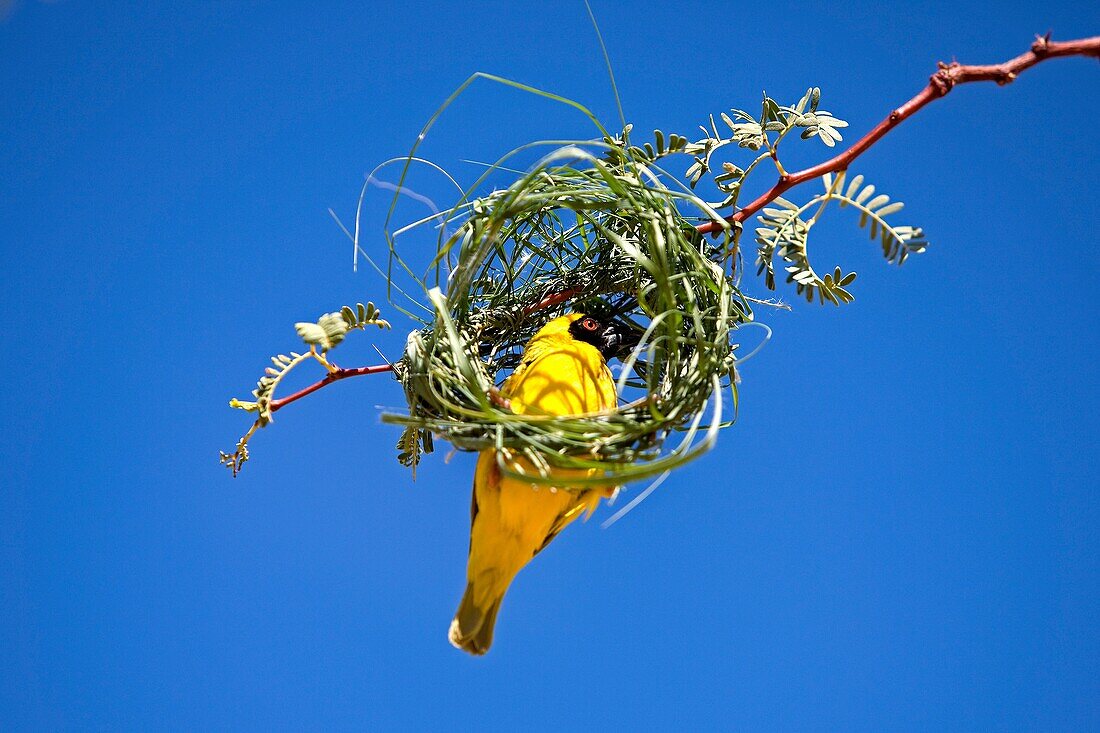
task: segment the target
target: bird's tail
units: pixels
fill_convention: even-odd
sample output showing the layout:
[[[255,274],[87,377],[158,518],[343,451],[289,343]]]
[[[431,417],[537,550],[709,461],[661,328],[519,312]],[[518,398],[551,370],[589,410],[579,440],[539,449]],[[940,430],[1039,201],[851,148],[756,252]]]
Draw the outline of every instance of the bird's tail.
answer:
[[[478,598],[474,591],[474,583],[467,583],[466,590],[450,626],[448,637],[453,646],[474,655],[483,655],[488,651],[492,643],[495,622],[504,594],[491,596],[487,599]]]

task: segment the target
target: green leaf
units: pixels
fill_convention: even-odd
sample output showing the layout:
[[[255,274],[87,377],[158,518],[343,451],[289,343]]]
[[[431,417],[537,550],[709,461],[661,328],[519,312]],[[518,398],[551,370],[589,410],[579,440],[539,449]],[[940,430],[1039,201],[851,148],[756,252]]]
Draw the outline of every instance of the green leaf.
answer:
[[[294,324],[298,335],[307,345],[324,346],[327,348],[326,341],[326,333],[323,327],[316,323],[304,322],[299,322]]]
[[[857,175],[852,178],[844,195],[848,198],[852,198],[855,193],[863,183],[864,179],[864,175]]]
[[[866,204],[866,208],[873,211],[887,203],[890,199],[889,195],[881,194],[872,199]]]

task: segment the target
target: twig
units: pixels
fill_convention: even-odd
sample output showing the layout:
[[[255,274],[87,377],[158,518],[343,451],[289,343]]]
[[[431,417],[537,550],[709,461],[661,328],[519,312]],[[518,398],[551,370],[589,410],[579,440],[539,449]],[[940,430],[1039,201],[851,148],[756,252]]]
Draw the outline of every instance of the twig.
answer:
[[[284,398],[274,400],[270,403],[269,412],[274,413],[283,407],[300,399],[337,381],[351,377],[387,372],[393,370],[392,363],[379,365],[347,369],[337,368],[332,370],[322,379]],[[526,313],[532,313],[559,305],[575,295],[577,291],[571,289],[549,295],[536,305],[528,309]],[[498,393],[490,395],[492,401],[499,406],[509,408],[511,403]]]
[[[816,166],[788,175],[782,175],[770,189],[743,208],[725,219],[730,222],[743,222],[791,188],[807,181],[847,169],[851,162],[899,124],[931,102],[944,96],[957,84],[991,80],[1002,86],[1011,82],[1023,71],[1049,58],[1069,56],[1086,56],[1100,58],[1100,36],[1063,42],[1051,42],[1049,33],[1034,42],[1029,51],[1000,64],[990,65],[962,65],[955,62],[948,64],[940,62],[938,70],[931,76],[928,85],[918,94],[896,109],[844,152]],[[714,221],[697,226],[701,233],[719,232],[723,227],[721,223]]]
[[[332,371],[323,379],[297,392],[280,399],[274,400],[270,403],[269,412],[274,413],[284,406],[304,397],[334,382],[350,377],[393,371],[393,367],[390,363],[372,366],[346,369],[338,368]]]
[[[569,289],[556,293],[550,294],[537,304],[526,309],[525,315],[551,308],[568,300],[578,293],[579,291],[575,289]]]

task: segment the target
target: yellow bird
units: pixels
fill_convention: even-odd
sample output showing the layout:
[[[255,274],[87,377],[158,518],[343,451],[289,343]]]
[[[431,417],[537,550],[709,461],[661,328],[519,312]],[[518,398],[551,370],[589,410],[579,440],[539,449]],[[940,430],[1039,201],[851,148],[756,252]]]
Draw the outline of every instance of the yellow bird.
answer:
[[[594,471],[583,469],[554,469],[551,474],[562,479],[561,487],[534,484],[502,475],[494,449],[480,452],[473,485],[471,534],[465,592],[449,630],[449,640],[454,646],[477,656],[487,652],[492,642],[493,629],[502,599],[516,574],[558,534],[581,514],[589,514],[597,507],[600,497],[610,496],[611,489],[568,490],[570,477],[593,475]],[[622,335],[615,326],[576,312],[550,320],[527,344],[520,364],[501,389],[514,413],[567,416],[611,410],[617,405],[614,382],[606,362],[624,346]],[[526,459],[511,459],[514,466],[529,473],[535,470]]]

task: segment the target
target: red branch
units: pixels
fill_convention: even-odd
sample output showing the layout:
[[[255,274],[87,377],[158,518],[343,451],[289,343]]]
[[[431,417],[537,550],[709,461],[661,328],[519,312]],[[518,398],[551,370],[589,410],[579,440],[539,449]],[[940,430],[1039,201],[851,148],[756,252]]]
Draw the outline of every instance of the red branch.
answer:
[[[270,403],[269,412],[274,413],[283,407],[300,399],[332,383],[346,378],[392,371],[393,367],[389,364],[347,369],[337,368],[322,379],[284,398],[274,400]],[[550,308],[563,302],[576,295],[576,291],[572,289],[549,295],[537,304],[527,309],[527,314]],[[496,404],[507,407],[507,401],[498,394],[490,394],[491,398]]]
[[[273,400],[270,404],[269,410],[272,414],[285,406],[298,400],[332,383],[346,378],[392,371],[392,365],[388,364],[346,369],[338,368],[331,372],[324,378],[284,398]],[[527,314],[550,308],[567,300],[577,293],[571,289],[549,295],[537,304],[527,309]],[[497,395],[491,394],[491,398],[495,403],[505,405],[507,401],[499,402],[501,398]]]
[[[533,306],[528,307],[524,313],[527,315],[542,310],[548,309],[567,301],[579,292],[574,289],[569,289],[546,296],[543,300]]]
[[[1063,42],[1051,42],[1048,35],[1036,39],[1028,51],[1004,63],[993,65],[962,65],[955,62],[948,64],[940,63],[925,89],[896,109],[844,152],[811,168],[783,176],[765,193],[726,219],[730,222],[743,222],[791,188],[807,181],[819,178],[825,174],[846,170],[853,160],[864,152],[896,126],[931,102],[944,96],[956,85],[970,82],[991,81],[1004,85],[1010,83],[1023,71],[1049,58],[1069,56],[1086,56],[1100,58],[1100,36]],[[696,228],[703,233],[719,232],[723,227],[717,222],[709,222]]]
[[[269,409],[273,414],[282,407],[295,401],[336,381],[351,377],[392,371],[392,365],[388,364],[346,369],[338,368],[331,372],[323,379],[295,393],[283,398],[271,401]]]
[[[1049,34],[1036,40],[1028,51],[1004,63],[992,65],[941,64],[922,91],[899,107],[846,150],[831,159],[810,168],[783,176],[765,193],[726,219],[730,222],[743,222],[788,190],[804,182],[847,169],[852,162],[896,126],[931,102],[944,96],[957,84],[991,80],[1002,86],[1013,81],[1023,71],[1047,59],[1068,56],[1100,57],[1100,36],[1063,42],[1051,42]],[[270,408],[271,413],[336,381],[350,377],[392,371],[390,364],[348,369],[336,369],[321,380],[287,397],[272,401]],[[548,296],[527,311],[529,313],[553,307],[574,296],[577,291],[568,290]],[[717,222],[708,222],[697,227],[701,233],[715,233],[723,227]]]

